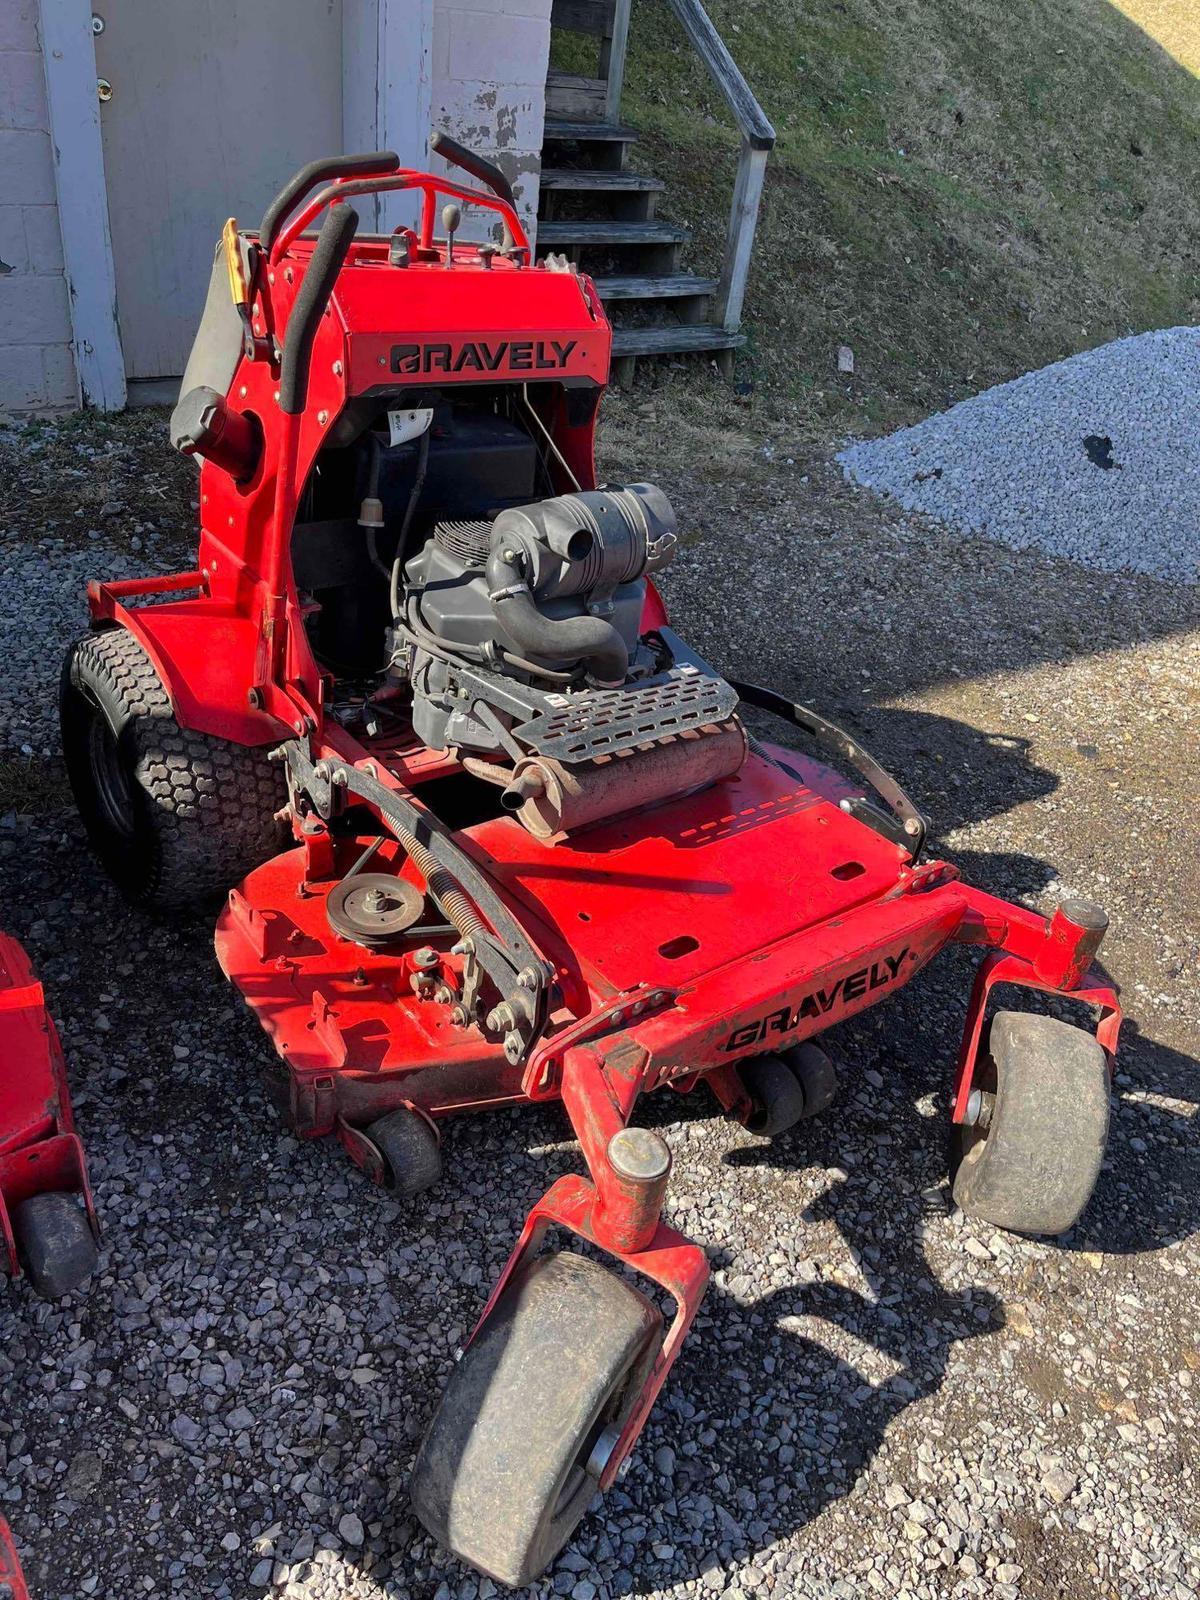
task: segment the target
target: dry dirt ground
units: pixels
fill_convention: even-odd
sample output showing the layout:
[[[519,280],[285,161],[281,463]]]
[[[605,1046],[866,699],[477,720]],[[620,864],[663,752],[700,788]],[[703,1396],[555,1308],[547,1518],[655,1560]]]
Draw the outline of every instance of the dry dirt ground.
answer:
[[[843,722],[900,775],[934,820],[937,848],[988,889],[1046,909],[1067,891],[1106,903],[1113,927],[1103,953],[1127,1006],[1108,1160],[1093,1204],[1071,1236],[1053,1244],[1004,1237],[955,1213],[944,1188],[946,1088],[972,963],[950,954],[894,1000],[829,1037],[843,1080],[834,1109],[770,1146],[719,1119],[705,1096],[648,1107],[676,1154],[667,1213],[711,1253],[714,1285],[625,1480],[592,1516],[539,1592],[587,1599],[686,1594],[1191,1600],[1200,1585],[1200,822],[1193,794],[1200,677],[1200,590],[1111,576],[909,523],[754,428],[705,433],[641,390],[606,405],[604,470],[661,481],[677,503],[684,545],[665,585],[674,624],[719,667],[775,686]],[[333,1148],[296,1146],[257,1087],[267,1047],[218,976],[206,927],[153,924],[122,905],[89,858],[56,765],[53,702],[59,655],[84,618],[81,581],[90,569],[134,572],[189,559],[191,471],[168,456],[161,417],[68,420],[0,443],[0,646],[20,688],[0,692],[9,734],[0,849],[4,924],[27,943],[60,1021],[105,1230],[103,1263],[88,1294],[46,1307],[15,1286],[0,1297],[0,1494],[39,1596],[396,1597],[483,1600],[496,1590],[430,1546],[409,1514],[404,1478],[435,1395],[530,1202],[579,1158],[557,1113],[505,1114],[455,1124],[442,1188],[406,1207],[367,1186]]]

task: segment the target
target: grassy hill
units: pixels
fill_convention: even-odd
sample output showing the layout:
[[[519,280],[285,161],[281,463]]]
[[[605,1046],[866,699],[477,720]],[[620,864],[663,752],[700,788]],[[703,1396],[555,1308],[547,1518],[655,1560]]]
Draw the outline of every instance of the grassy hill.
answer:
[[[821,432],[850,425],[872,430],[923,415],[971,392],[1123,333],[1194,320],[1200,307],[1200,81],[1107,0],[709,0],[708,10],[777,129],[746,309],[750,345],[743,365],[761,403]],[[690,263],[714,265],[721,257],[737,144],[732,122],[664,0],[635,0],[623,116],[645,134],[633,161],[669,181],[663,212],[697,230]],[[1191,39],[1191,0],[1122,0],[1130,11],[1176,13],[1176,36]],[[838,344],[854,348],[857,372],[848,381],[835,373]],[[556,36],[556,58],[565,66],[581,40]]]

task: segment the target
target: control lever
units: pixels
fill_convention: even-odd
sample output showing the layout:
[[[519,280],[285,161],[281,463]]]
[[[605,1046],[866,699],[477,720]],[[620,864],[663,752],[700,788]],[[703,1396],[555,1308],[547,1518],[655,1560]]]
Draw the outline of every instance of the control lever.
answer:
[[[462,215],[460,206],[454,203],[449,203],[442,210],[442,222],[447,234],[447,250],[446,265],[448,269],[453,267],[454,236],[461,224]]]

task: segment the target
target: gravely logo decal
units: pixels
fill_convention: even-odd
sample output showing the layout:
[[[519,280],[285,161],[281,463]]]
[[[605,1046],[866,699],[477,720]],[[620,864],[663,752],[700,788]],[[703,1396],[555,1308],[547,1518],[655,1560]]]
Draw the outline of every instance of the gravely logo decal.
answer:
[[[886,955],[864,967],[837,979],[829,987],[814,990],[804,996],[797,1007],[786,1006],[758,1020],[741,1025],[732,1032],[721,1048],[727,1051],[741,1049],[770,1039],[772,1035],[785,1035],[793,1030],[805,1019],[816,1018],[894,981],[910,952],[906,946],[897,955]]]
[[[391,347],[391,371],[405,375],[425,375],[435,373],[460,373],[466,371],[495,372],[505,367],[510,370],[551,371],[565,368],[578,341],[536,340],[501,340],[494,343],[470,341],[455,345],[450,343],[402,344]]]

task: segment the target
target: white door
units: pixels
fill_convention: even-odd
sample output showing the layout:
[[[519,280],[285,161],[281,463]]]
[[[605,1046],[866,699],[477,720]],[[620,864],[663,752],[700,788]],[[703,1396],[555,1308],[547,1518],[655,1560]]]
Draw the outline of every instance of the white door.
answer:
[[[342,0],[96,0],[95,15],[104,25],[95,38],[97,74],[111,85],[111,98],[101,103],[103,151],[117,290],[118,316],[127,373],[132,379],[178,376],[182,371],[202,309],[217,239],[225,219],[234,214],[242,226],[256,227],[266,204],[296,169],[315,157],[342,152]]]

